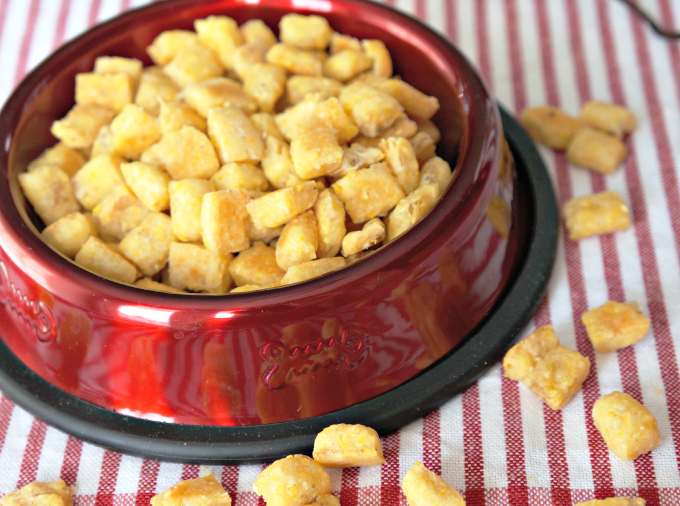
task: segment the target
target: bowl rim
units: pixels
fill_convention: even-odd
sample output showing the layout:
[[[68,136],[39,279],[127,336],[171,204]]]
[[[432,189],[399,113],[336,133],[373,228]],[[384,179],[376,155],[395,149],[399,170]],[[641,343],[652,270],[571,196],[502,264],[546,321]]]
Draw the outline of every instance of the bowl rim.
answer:
[[[13,135],[20,124],[22,114],[37,86],[45,79],[52,79],[50,72],[55,63],[62,55],[71,53],[123,27],[139,16],[175,10],[182,5],[215,4],[221,0],[168,0],[135,8],[94,26],[50,54],[26,76],[14,90],[0,110],[0,137],[4,150],[0,155],[0,172],[5,172],[7,177],[0,178],[0,199],[5,191],[11,202],[9,209],[0,209],[0,228],[10,233],[13,244],[8,248],[2,245],[7,242],[0,233],[0,249],[25,273],[31,272],[31,277],[42,285],[33,275],[52,275],[52,271],[29,271],[28,265],[36,266],[52,258],[59,262],[60,275],[73,290],[85,286],[109,298],[124,301],[132,300],[139,306],[208,311],[231,309],[245,310],[294,300],[299,303],[310,297],[316,297],[335,290],[340,286],[380,271],[413,249],[412,244],[420,244],[423,238],[430,236],[444,219],[454,217],[472,203],[464,198],[467,189],[460,184],[451,183],[432,210],[412,228],[393,241],[376,250],[379,254],[370,254],[346,267],[303,282],[262,290],[232,294],[178,294],[152,291],[106,279],[81,267],[43,242],[32,223],[26,223],[13,194],[9,163]],[[469,177],[480,162],[480,158],[485,149],[485,133],[490,125],[501,125],[500,114],[486,83],[468,59],[454,44],[419,20],[389,5],[367,0],[331,0],[327,3],[352,5],[377,11],[406,26],[416,38],[440,49],[439,57],[447,56],[458,65],[450,70],[467,79],[459,85],[459,97],[465,93],[469,94],[473,107],[479,105],[479,121],[474,122],[476,127],[468,132],[468,146],[454,168],[454,181]],[[311,0],[295,12],[320,13]],[[61,298],[70,291],[64,287],[60,291],[49,290]],[[233,4],[253,4],[252,0],[233,0]],[[266,4],[268,0],[258,0],[256,4]],[[470,117],[473,111],[465,111],[466,117]],[[500,136],[495,141],[500,146]]]

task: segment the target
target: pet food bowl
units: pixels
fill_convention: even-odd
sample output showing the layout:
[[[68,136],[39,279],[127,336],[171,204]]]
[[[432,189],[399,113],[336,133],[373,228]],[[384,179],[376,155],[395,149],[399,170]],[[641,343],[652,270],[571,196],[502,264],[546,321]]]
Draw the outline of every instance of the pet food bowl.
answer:
[[[97,26],[58,50],[23,80],[0,112],[0,335],[0,386],[8,396],[40,418],[89,442],[148,457],[189,462],[251,462],[309,450],[315,434],[333,422],[365,423],[385,433],[415,419],[467,387],[500,357],[534,312],[545,288],[555,254],[557,213],[549,179],[530,140],[509,116],[502,114],[476,71],[454,46],[421,23],[386,6],[359,0],[169,0],[138,9]],[[337,32],[385,41],[400,77],[441,102],[434,120],[442,134],[437,153],[455,168],[454,180],[432,211],[407,233],[346,268],[300,284],[255,292],[219,296],[163,294],[115,283],[88,272],[48,247],[38,236],[43,226],[22,195],[16,176],[46,148],[56,143],[49,126],[73,106],[75,74],[91,71],[97,55],[135,57],[150,65],[145,48],[164,29],[192,29],[194,19],[226,14],[240,23],[258,17],[275,30],[282,15],[291,12],[323,15]]]

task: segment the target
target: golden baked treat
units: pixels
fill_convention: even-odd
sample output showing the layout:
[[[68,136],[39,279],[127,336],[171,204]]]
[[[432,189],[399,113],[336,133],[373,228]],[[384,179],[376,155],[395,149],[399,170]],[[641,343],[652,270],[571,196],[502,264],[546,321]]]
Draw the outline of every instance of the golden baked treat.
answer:
[[[617,498],[611,498],[600,500],[591,500],[576,504],[575,506],[646,506],[646,500],[641,498],[631,499],[624,497],[619,497]]]
[[[546,353],[525,376],[523,382],[526,387],[553,410],[558,410],[565,406],[580,389],[590,371],[590,360],[579,353],[559,345]]]
[[[586,328],[588,336],[596,350],[603,353],[620,349],[630,346],[638,342],[647,334],[650,324],[650,319],[643,314],[640,308],[635,302],[629,303],[621,303],[610,301],[601,306],[590,310],[582,315],[581,319]]]
[[[0,499],[0,506],[73,506],[73,497],[74,487],[67,486],[63,480],[58,480],[53,482],[32,482],[18,490],[7,494]]]
[[[201,478],[186,480],[180,482],[162,493],[152,497],[150,501],[152,506],[231,506],[231,499],[222,486],[213,476],[206,476]]]
[[[566,151],[567,157],[572,164],[601,173],[610,173],[614,172],[626,157],[628,152],[626,145],[617,138],[592,128],[585,127],[580,129],[576,132],[568,146]]]
[[[555,149],[563,150],[567,148],[573,137],[580,126],[578,120],[568,115],[557,107],[549,106],[538,106],[540,107],[529,108],[522,111],[520,118],[522,124],[529,134],[534,139]]]
[[[601,235],[628,229],[631,225],[631,221],[628,208],[621,197],[615,191],[606,191],[572,199],[563,206],[562,213],[571,240],[577,240],[594,235]]]
[[[600,398],[593,406],[592,413],[594,423],[610,450],[618,457],[625,460],[633,459],[652,450],[661,444],[656,418],[646,408],[629,395],[621,392],[614,392]]]
[[[556,348],[559,344],[559,340],[550,324],[537,328],[537,329],[512,347],[505,355],[503,361],[504,375],[510,379],[519,381],[523,380],[530,371],[535,367],[536,363],[546,355],[550,351]]]
[[[410,506],[465,506],[465,502],[462,496],[452,487],[445,482],[442,478],[426,468],[421,462],[416,462],[409,470],[404,477],[402,487]]]
[[[635,130],[637,126],[637,120],[635,116],[631,111],[620,105],[594,101],[589,101],[584,104],[580,113],[579,118],[582,122],[592,127],[603,131],[618,138]]]
[[[317,497],[330,494],[331,484],[330,477],[320,464],[307,456],[299,455],[290,455],[275,462],[260,473],[253,485],[253,490],[256,494],[264,499],[268,506],[302,506],[314,502]]]
[[[328,427],[318,434],[315,440],[313,454],[314,460],[327,468],[334,468],[368,466],[380,465],[385,463],[380,438],[374,429],[361,425],[336,424]]]

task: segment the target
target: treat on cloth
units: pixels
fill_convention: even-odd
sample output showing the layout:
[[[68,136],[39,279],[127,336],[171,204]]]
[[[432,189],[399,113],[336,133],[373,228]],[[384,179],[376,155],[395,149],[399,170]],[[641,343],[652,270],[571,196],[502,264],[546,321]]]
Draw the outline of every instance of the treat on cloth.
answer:
[[[657,423],[655,418],[648,409],[629,395],[621,392],[614,392],[600,398],[594,405],[592,411],[593,421],[610,450],[618,457],[625,460],[633,459],[652,450],[661,444]]]
[[[23,487],[0,498],[0,506],[73,506],[73,497],[74,487],[68,487],[63,480],[59,480],[52,482],[33,482]]]
[[[378,434],[374,429],[361,425],[336,424],[328,427],[318,434],[315,440],[313,455],[314,459],[326,468],[347,467],[370,466],[385,464],[385,460],[383,456],[381,443]]]
[[[630,346],[638,342],[647,334],[650,324],[650,319],[643,314],[640,308],[635,302],[629,303],[622,303],[610,301],[601,306],[590,310],[582,315],[581,319],[586,328],[587,333],[595,349],[603,353],[620,349]]]
[[[268,506],[302,506],[312,503],[320,496],[330,494],[331,484],[329,475],[318,462],[304,455],[290,455],[275,462],[260,473],[253,485],[253,490],[256,494],[264,499]]]
[[[628,208],[621,197],[615,191],[606,191],[572,199],[564,205],[562,211],[568,233],[571,240],[577,240],[594,235],[601,235],[628,229],[631,225],[631,221]]]
[[[463,498],[454,488],[449,485],[440,477],[428,469],[420,462],[416,462],[409,470],[404,477],[402,487],[410,506],[465,506],[465,502]]]
[[[565,406],[580,389],[590,370],[590,360],[579,353],[563,346],[558,345],[537,362],[534,368],[528,372],[523,381],[524,385],[553,410],[558,410]]]
[[[162,493],[152,497],[150,501],[152,506],[231,506],[231,499],[229,495],[218,481],[212,476],[206,476],[201,478],[186,480],[180,482]]]
[[[519,381],[523,380],[530,371],[535,367],[536,363],[550,351],[556,348],[559,344],[559,340],[550,324],[537,328],[537,329],[511,348],[505,355],[503,361],[503,366],[505,370],[504,375],[510,379]]]

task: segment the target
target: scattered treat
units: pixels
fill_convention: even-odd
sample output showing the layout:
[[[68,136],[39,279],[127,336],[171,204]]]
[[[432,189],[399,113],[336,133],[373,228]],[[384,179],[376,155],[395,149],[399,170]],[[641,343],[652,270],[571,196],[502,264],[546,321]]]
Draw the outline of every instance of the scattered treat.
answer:
[[[623,106],[595,101],[589,101],[582,108],[579,118],[582,122],[592,127],[605,132],[620,139],[624,134],[628,134],[634,131],[637,127],[637,120],[634,114]]]
[[[253,484],[253,490],[256,494],[264,499],[268,506],[302,506],[314,502],[318,497],[330,494],[331,486],[330,477],[320,464],[307,456],[299,455],[290,455],[285,458],[278,460],[262,471]]]
[[[592,128],[585,127],[578,130],[567,148],[567,157],[572,164],[601,173],[610,173],[614,172],[627,156],[627,150],[626,145],[617,138]]]
[[[404,477],[402,487],[410,506],[465,506],[465,501],[461,495],[452,487],[445,482],[442,478],[426,468],[421,462],[416,462],[409,470]]]
[[[316,498],[316,500],[309,506],[340,506],[339,499],[333,495],[327,494],[328,495],[323,495]]]
[[[511,348],[505,355],[503,361],[504,375],[513,380],[522,381],[535,366],[538,361],[544,358],[547,353],[555,349],[559,344],[559,340],[554,331],[552,325],[546,325],[537,329]]]
[[[201,478],[186,480],[180,482],[162,493],[152,497],[150,501],[152,506],[183,506],[187,505],[196,506],[231,506],[231,499],[229,495],[218,481],[212,476],[206,476]]]
[[[579,503],[574,506],[646,506],[646,500],[641,498],[630,499],[623,497],[619,497],[617,498],[612,498],[601,500],[592,500]]]
[[[640,308],[635,302],[629,303],[621,303],[610,301],[600,307],[592,309],[582,315],[581,319],[586,328],[587,333],[595,349],[602,353],[618,350],[632,345],[638,342],[647,334],[650,324],[650,319],[643,314]]]
[[[656,418],[646,408],[629,395],[621,392],[614,392],[600,398],[593,406],[592,413],[594,423],[608,447],[616,456],[624,460],[630,460],[647,453],[661,444]]]
[[[558,108],[551,106],[540,106],[523,110],[520,117],[522,124],[532,138],[555,149],[562,150],[566,149],[579,127],[579,121],[568,115]]]
[[[564,205],[562,212],[569,235],[571,240],[577,240],[594,235],[602,235],[628,229],[631,225],[631,221],[627,207],[622,198],[614,191],[607,191],[572,199]]]
[[[50,129],[61,142],[43,152],[18,179],[26,197],[46,226],[43,239],[80,265],[110,279],[146,289],[176,293],[236,293],[304,281],[348,265],[342,255],[355,260],[413,227],[435,204],[451,180],[451,167],[435,155],[440,133],[430,119],[439,109],[439,102],[395,76],[388,48],[379,40],[361,40],[335,32],[323,16],[288,14],[279,23],[280,41],[262,20],[251,20],[240,26],[226,15],[194,20],[195,31],[171,30],[159,34],[146,50],[155,65],[145,69],[138,59],[109,56],[97,57],[93,71],[75,76],[75,106]],[[348,231],[346,214],[353,219]]]
[[[74,487],[68,487],[62,479],[56,481],[47,483],[41,482],[32,482],[18,490],[7,494],[0,499],[0,506],[73,506],[73,497]]]
[[[314,460],[327,468],[337,468],[381,465],[385,463],[380,440],[376,431],[363,425],[356,425],[338,424],[328,427],[318,434],[315,440],[313,454]]]
[[[546,353],[525,376],[523,382],[526,387],[553,410],[558,410],[565,406],[580,389],[590,371],[590,360],[579,353],[571,350],[561,345],[559,345]]]

